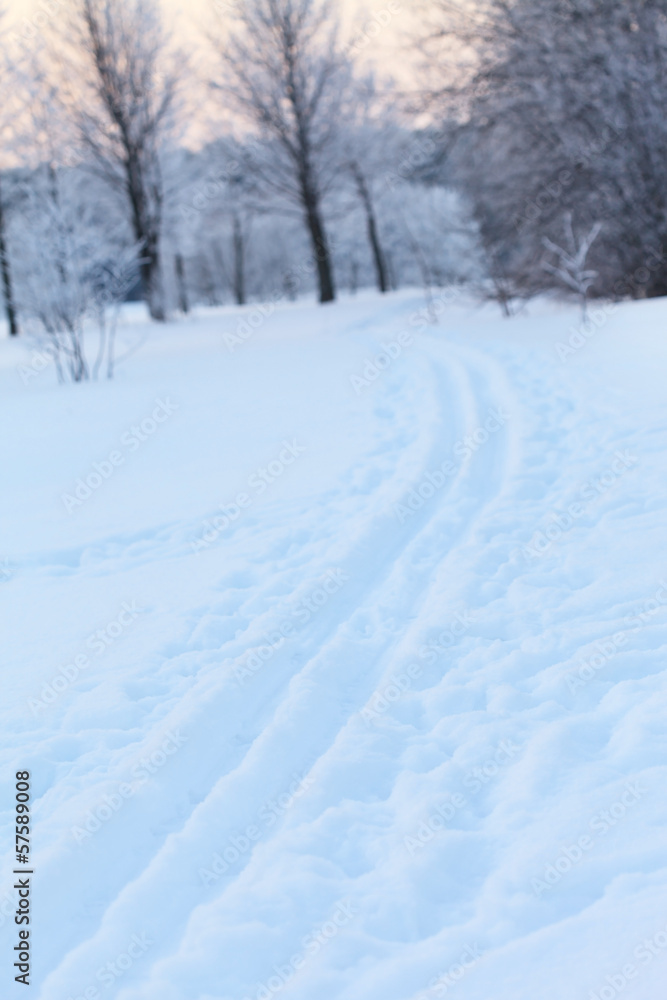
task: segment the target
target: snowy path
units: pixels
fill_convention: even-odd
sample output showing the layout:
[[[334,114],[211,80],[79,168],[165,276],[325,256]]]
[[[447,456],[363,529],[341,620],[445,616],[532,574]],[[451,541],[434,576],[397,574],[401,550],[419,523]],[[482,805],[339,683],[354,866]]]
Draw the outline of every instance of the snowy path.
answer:
[[[665,522],[664,305],[658,302],[620,307],[597,336],[563,364],[553,344],[567,339],[575,313],[551,308],[506,324],[490,313],[452,307],[357,395],[349,382],[385,341],[396,341],[422,302],[404,292],[381,303],[369,294],[322,311],[305,304],[281,308],[250,341],[229,354],[220,337],[239,321],[232,309],[156,335],[111,386],[52,388],[47,372],[22,386],[13,345],[2,344],[5,423],[18,429],[1,447],[15,481],[4,514],[9,577],[1,588],[9,622],[2,738],[7,786],[18,766],[35,773],[36,974],[40,1000],[116,998],[120,1000],[344,1000],[422,1000],[451,993],[465,1000],[584,999],[608,986],[628,997],[659,998],[666,958],[640,948],[666,928],[664,659],[667,613]],[[60,498],[118,447],[125,459],[91,497],[68,513]],[[122,437],[167,397],[176,409],[134,449]],[[74,669],[48,705],[43,686],[83,653],[90,665]],[[210,522],[243,491],[248,505],[220,531]],[[13,943],[8,880],[0,904],[2,940]],[[260,494],[256,468],[281,470]],[[107,630],[102,652],[86,641],[99,628]]]

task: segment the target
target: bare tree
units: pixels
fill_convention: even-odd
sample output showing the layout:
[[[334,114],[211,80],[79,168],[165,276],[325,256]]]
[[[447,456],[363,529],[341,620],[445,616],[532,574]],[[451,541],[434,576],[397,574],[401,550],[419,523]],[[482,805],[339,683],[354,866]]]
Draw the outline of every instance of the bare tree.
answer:
[[[246,166],[258,176],[266,188],[300,209],[308,231],[317,268],[320,300],[324,304],[336,298],[330,248],[322,213],[322,199],[337,178],[339,122],[349,79],[349,68],[337,45],[337,29],[330,0],[247,0],[235,15],[235,25],[228,40],[216,45],[223,60],[224,76],[213,83],[261,134],[263,142],[247,147]]]
[[[566,212],[564,219],[564,229],[567,246],[564,248],[554,242],[547,237],[543,237],[543,245],[549,252],[555,254],[558,261],[555,265],[547,259],[542,260],[542,267],[562,281],[565,286],[578,294],[581,300],[583,318],[586,319],[588,291],[598,275],[598,271],[585,267],[589,252],[602,228],[601,222],[596,222],[587,234],[578,238],[574,231],[571,212]]]
[[[6,205],[4,199],[4,189],[0,180],[0,272],[2,283],[2,290],[7,321],[10,335],[17,336],[19,332],[17,308],[14,293],[10,264],[7,235],[6,212]]]
[[[379,107],[373,79],[369,78],[354,87],[354,121],[349,123],[343,135],[345,165],[350,175],[355,192],[365,216],[367,236],[375,271],[377,288],[382,293],[388,292],[389,286],[386,260],[381,241],[376,202],[377,179],[386,171],[386,165],[395,148],[395,128],[390,124],[381,125],[383,108]]]
[[[4,186],[0,177],[0,275],[4,305],[10,335],[15,336],[19,334],[18,316],[13,287],[7,233],[7,223],[8,205],[5,197]],[[3,53],[0,69],[4,78],[5,86],[11,86],[10,82],[14,76],[14,68],[9,62],[7,55]],[[3,119],[1,123],[3,127],[8,124],[7,117],[11,118],[12,109],[8,106],[6,99],[3,103]],[[0,22],[4,15],[4,11],[0,9]]]
[[[118,307],[135,279],[137,247],[125,244],[116,222],[109,217],[108,206],[99,203],[99,191],[86,191],[85,178],[75,169],[58,171],[49,162],[25,176],[23,200],[14,223],[21,233],[20,247],[17,253],[17,294],[25,320],[36,320],[38,330],[45,336],[61,382],[66,374],[75,382],[96,378],[106,355],[108,377],[113,373],[113,344]],[[86,350],[86,333],[92,333],[91,323],[96,326],[97,342],[96,360],[91,369]]]
[[[562,277],[540,265],[545,238],[557,245],[561,237],[563,215],[569,211],[587,233],[599,221],[605,225],[589,249],[591,269],[597,272],[588,292],[590,296],[667,294],[667,190],[664,179],[667,143],[664,109],[664,82],[667,71],[667,3],[663,0],[474,0],[463,5],[444,0],[424,0],[431,18],[423,40],[432,110],[457,122],[460,139],[452,156],[460,185],[472,203],[488,259],[499,267],[497,273],[524,296],[562,286]]]
[[[356,157],[350,161],[350,170],[356,186],[359,197],[365,211],[368,238],[372,253],[375,267],[378,290],[382,293],[388,292],[388,280],[385,256],[380,241],[374,202],[372,195],[371,186],[359,161]]]
[[[254,188],[253,180],[242,167],[243,156],[240,146],[228,136],[215,141],[196,153],[192,153],[182,171],[178,203],[172,202],[166,215],[166,235],[178,248],[175,258],[176,267],[179,255],[183,255],[184,269],[186,260],[200,258],[196,269],[201,270],[203,248],[215,246],[214,273],[210,274],[215,284],[216,271],[222,285],[230,289],[237,304],[246,304],[248,296],[248,271],[250,263],[250,238],[254,216],[267,210]],[[177,275],[177,287],[182,285]]]
[[[238,173],[229,177],[226,182],[224,195],[218,217],[218,223],[220,227],[220,216],[228,226],[231,222],[230,250],[231,264],[227,268],[223,255],[221,264],[226,273],[236,304],[243,305],[247,302],[247,259],[252,221],[255,210],[246,177]]]
[[[140,269],[145,299],[153,319],[165,320],[165,307],[160,271],[160,240],[163,217],[164,188],[161,155],[174,130],[178,73],[175,60],[168,57],[168,41],[154,0],[76,0],[73,40],[74,54],[65,67],[73,85],[66,90],[66,98],[85,152],[90,156],[99,174],[124,195],[135,240],[141,246]]]

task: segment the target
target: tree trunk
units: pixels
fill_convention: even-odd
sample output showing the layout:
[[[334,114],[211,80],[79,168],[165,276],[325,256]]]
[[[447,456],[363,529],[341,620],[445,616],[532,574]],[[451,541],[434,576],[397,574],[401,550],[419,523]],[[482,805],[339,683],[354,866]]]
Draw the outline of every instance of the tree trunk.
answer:
[[[648,298],[661,297],[667,295],[667,270],[664,259],[661,257],[657,261],[652,261],[647,257],[643,268],[644,272],[651,272],[648,282],[641,286],[636,280],[630,285],[629,281],[627,292],[634,298],[640,298],[643,294]],[[640,268],[634,273],[639,273]]]
[[[306,204],[306,221],[310,236],[314,255],[317,266],[319,290],[319,300],[322,304],[334,301],[336,296],[333,278],[330,253],[327,239],[316,198],[310,197]]]
[[[126,188],[131,206],[133,227],[136,239],[141,245],[140,272],[142,284],[143,296],[153,320],[164,322],[166,317],[161,279],[159,248],[160,209],[159,204],[154,213],[148,211],[148,198],[144,183],[144,172],[137,151],[133,150],[128,155],[125,165],[126,179]]]
[[[162,289],[158,245],[158,239],[153,233],[147,236],[143,234],[143,241],[144,245],[141,254],[140,272],[142,281],[144,297],[152,319],[163,323],[166,318]]]
[[[374,260],[378,290],[382,293],[386,293],[388,289],[387,269],[383,252],[380,244],[373,203],[370,194],[369,190],[362,172],[358,165],[354,164],[352,168],[357,185],[358,191],[366,213],[368,237]]]
[[[313,253],[317,267],[319,290],[319,300],[322,304],[334,301],[336,297],[329,246],[320,210],[319,197],[312,181],[312,177],[306,161],[300,167],[300,178],[301,196],[305,214],[305,221],[310,236]]]
[[[10,270],[6,239],[6,223],[1,191],[0,192],[0,267],[5,308],[10,335],[17,336],[19,331]]]
[[[235,300],[238,305],[244,305],[246,302],[245,283],[245,262],[244,258],[245,252],[244,242],[241,221],[238,215],[234,213],[233,224],[233,248],[234,268],[233,281]]]
[[[391,253],[387,252],[385,255],[385,259],[389,284],[392,291],[398,290],[398,279],[394,265],[393,259]]]
[[[288,270],[283,274],[283,290],[289,301],[295,301],[297,297],[298,283],[292,272]]]
[[[179,308],[183,314],[189,314],[189,305],[183,259],[181,253],[176,253],[174,262],[179,302]]]
[[[357,260],[353,257],[350,263],[350,280],[349,289],[351,295],[356,295],[359,284],[358,280],[359,272],[359,265]]]
[[[387,277],[383,254],[379,242],[374,214],[369,214],[367,218],[368,224],[368,233],[375,261],[378,288],[381,293],[386,293],[388,289]]]

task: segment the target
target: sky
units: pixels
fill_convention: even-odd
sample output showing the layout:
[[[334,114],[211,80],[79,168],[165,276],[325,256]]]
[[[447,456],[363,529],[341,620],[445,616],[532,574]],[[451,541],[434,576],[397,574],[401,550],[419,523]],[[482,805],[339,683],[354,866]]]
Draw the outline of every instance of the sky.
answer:
[[[404,76],[406,61],[404,52],[399,61],[397,57],[398,43],[414,23],[413,10],[415,0],[337,0],[345,27],[352,37],[361,41],[360,51],[365,59],[373,63],[380,69]],[[220,16],[215,7],[224,8],[224,4],[233,4],[235,0],[160,0],[167,20],[174,29],[177,37],[183,44],[194,45]],[[33,31],[45,22],[58,17],[59,12],[65,10],[69,0],[0,0],[0,5],[6,12],[5,28],[11,31]]]
[[[380,84],[392,81],[404,92],[414,87],[415,75],[404,39],[414,30],[415,22],[414,14],[415,0],[336,0],[341,19],[345,42],[351,46],[361,68],[373,68]],[[244,0],[159,0],[164,12],[166,23],[177,46],[188,55],[192,76],[185,93],[192,106],[185,119],[183,142],[194,148],[205,141],[211,127],[217,127],[221,113],[227,118],[229,113],[210,101],[210,94],[204,81],[217,64],[206,37],[215,33],[216,22],[224,26],[224,7]],[[0,0],[0,7],[5,13],[3,28],[8,52],[13,50],[12,36],[32,39],[57,27],[58,21],[72,4],[72,0]]]

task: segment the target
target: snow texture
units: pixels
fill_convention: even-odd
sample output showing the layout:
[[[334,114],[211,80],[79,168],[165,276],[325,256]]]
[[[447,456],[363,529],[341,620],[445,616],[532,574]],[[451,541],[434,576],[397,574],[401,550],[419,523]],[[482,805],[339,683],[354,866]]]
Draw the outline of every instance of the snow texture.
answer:
[[[657,1000],[663,996],[667,957],[667,868],[665,854],[667,567],[665,563],[665,302],[657,300],[592,310],[585,334],[575,309],[537,302],[515,319],[436,295],[437,325],[423,323],[421,294],[409,290],[381,298],[370,291],[322,309],[308,302],[280,305],[264,319],[255,307],[209,309],[165,328],[149,327],[138,310],[125,313],[121,334],[148,339],[111,382],[61,386],[21,343],[0,342],[4,537],[0,553],[5,663],[1,711],[3,804],[13,802],[14,771],[29,768],[34,790],[33,994],[43,1000],[428,1000],[445,995],[466,1000]],[[15,943],[11,813],[2,812],[4,886],[0,886],[0,936],[5,956]],[[5,960],[3,996],[22,995]],[[230,337],[251,316],[252,337]]]

